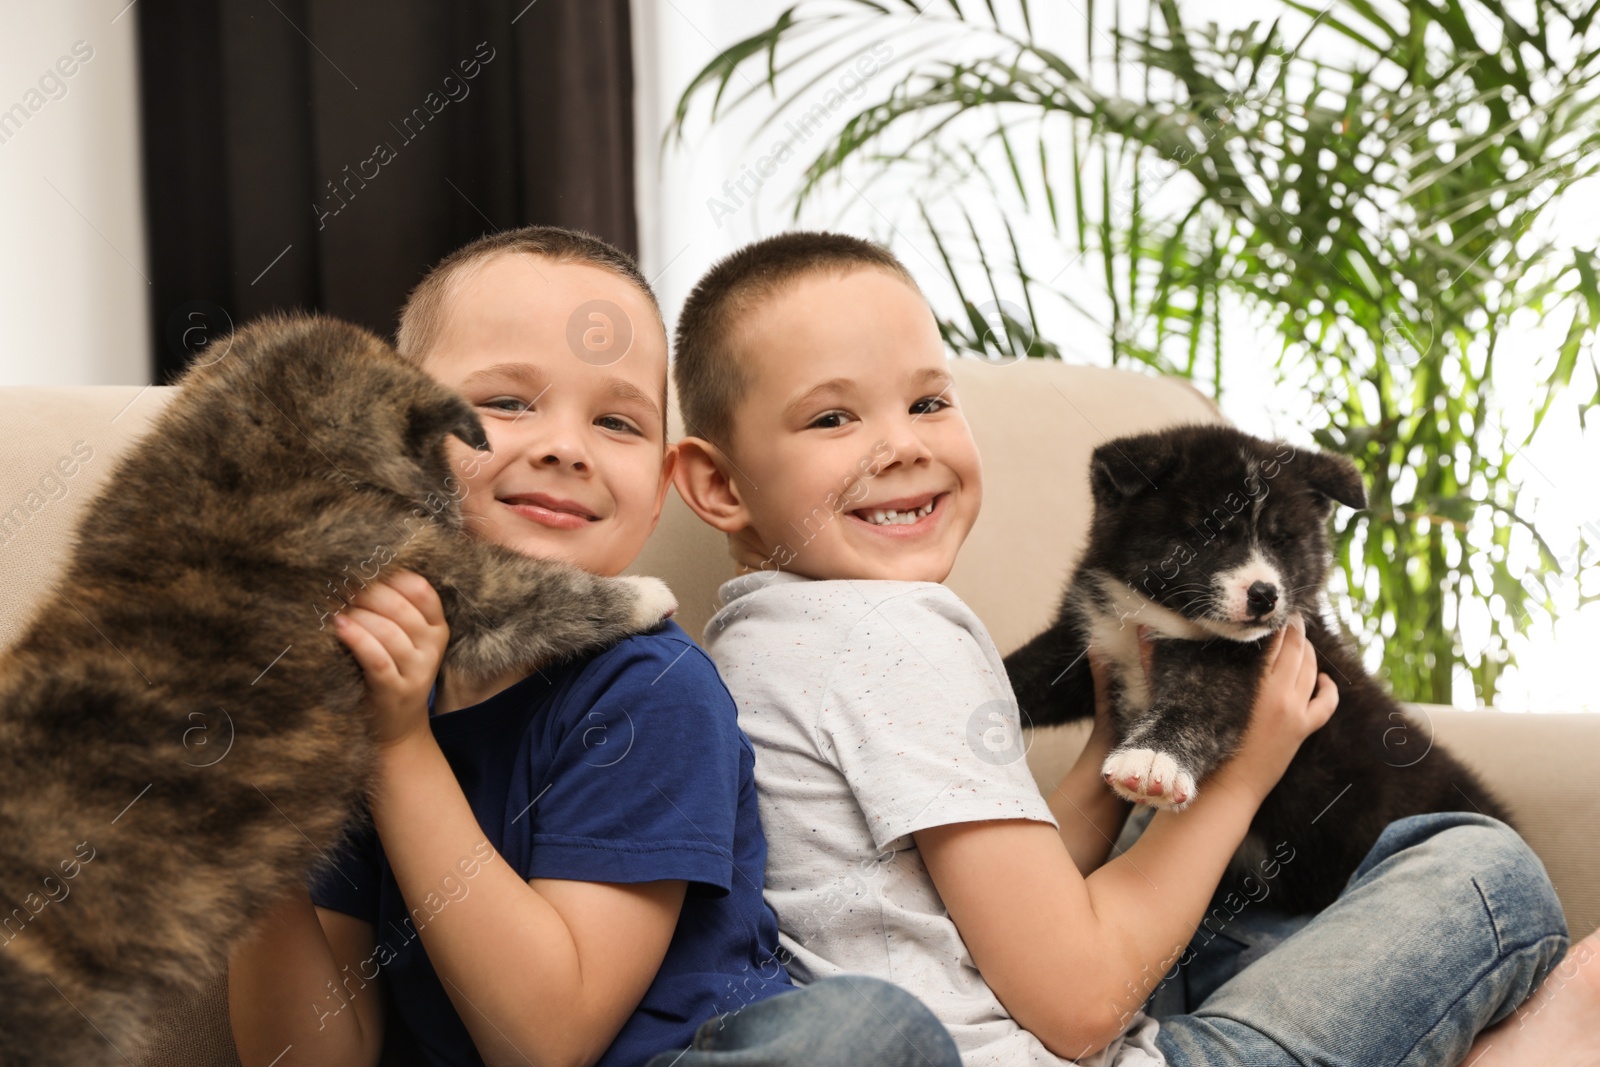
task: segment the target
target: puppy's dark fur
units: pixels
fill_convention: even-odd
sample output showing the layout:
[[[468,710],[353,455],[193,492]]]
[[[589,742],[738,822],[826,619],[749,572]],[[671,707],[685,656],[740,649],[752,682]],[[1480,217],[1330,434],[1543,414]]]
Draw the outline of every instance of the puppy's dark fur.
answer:
[[[224,966],[229,949],[269,905],[305,882],[310,868],[333,852],[372,780],[374,756],[361,670],[336,636],[330,620],[366,581],[407,567],[427,577],[440,593],[452,635],[445,663],[464,678],[481,679],[598,648],[658,623],[674,604],[655,579],[605,579],[467,537],[445,448],[447,434],[484,449],[486,437],[470,405],[363,330],[323,318],[268,319],[218,343],[181,381],[181,391],[86,509],[68,570],[18,643],[0,658],[0,942],[0,1065],[120,1064],[137,1053],[152,1005],[201,986]]]
[[[1359,473],[1348,458],[1265,441],[1226,427],[1197,425],[1110,441],[1094,451],[1091,474],[1094,511],[1089,543],[1051,627],[1005,659],[1023,713],[1036,727],[1093,715],[1094,694],[1086,651],[1092,641],[1107,658],[1117,743],[1103,770],[1120,795],[1161,807],[1182,808],[1204,787],[1204,777],[1236,750],[1263,674],[1270,635],[1301,614],[1319,666],[1339,688],[1339,706],[1328,723],[1308,738],[1258,813],[1219,896],[1270,862],[1274,906],[1293,912],[1320,910],[1333,900],[1388,822],[1409,815],[1452,810],[1478,811],[1509,822],[1508,814],[1472,772],[1431,740],[1431,729],[1401,709],[1321,613],[1331,556],[1326,524],[1335,502],[1358,508],[1366,505]],[[1136,631],[1148,625],[1155,639],[1148,680],[1139,663]]]

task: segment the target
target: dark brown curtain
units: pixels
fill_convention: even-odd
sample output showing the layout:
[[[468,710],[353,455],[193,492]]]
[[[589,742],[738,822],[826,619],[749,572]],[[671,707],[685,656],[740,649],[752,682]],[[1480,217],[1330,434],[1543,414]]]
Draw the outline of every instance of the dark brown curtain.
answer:
[[[392,338],[397,310],[408,290],[441,255],[485,232],[533,223],[584,228],[636,254],[633,172],[632,81],[628,0],[405,0],[145,0],[138,4],[145,184],[151,262],[157,382],[168,382],[209,337],[272,309],[324,310]]]

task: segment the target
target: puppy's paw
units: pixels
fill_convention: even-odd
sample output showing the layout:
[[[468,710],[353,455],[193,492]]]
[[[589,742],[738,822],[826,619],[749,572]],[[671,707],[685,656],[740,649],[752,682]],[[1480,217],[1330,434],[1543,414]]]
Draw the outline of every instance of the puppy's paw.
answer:
[[[632,628],[639,630],[651,629],[674,614],[678,605],[675,597],[665,582],[658,578],[639,576],[629,576],[615,579],[631,588],[637,599],[629,623]]]
[[[1174,758],[1162,752],[1146,748],[1126,748],[1113,751],[1102,766],[1102,776],[1119,796],[1135,802],[1173,810],[1182,810],[1198,795],[1194,776],[1181,767]]]

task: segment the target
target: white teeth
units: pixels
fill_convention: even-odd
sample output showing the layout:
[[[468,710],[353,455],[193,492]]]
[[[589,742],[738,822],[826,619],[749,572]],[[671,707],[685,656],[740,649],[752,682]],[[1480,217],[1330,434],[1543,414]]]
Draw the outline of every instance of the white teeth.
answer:
[[[935,500],[930,500],[927,504],[917,509],[902,511],[890,509],[865,509],[855,512],[858,516],[876,525],[908,525],[929,514],[934,510]]]

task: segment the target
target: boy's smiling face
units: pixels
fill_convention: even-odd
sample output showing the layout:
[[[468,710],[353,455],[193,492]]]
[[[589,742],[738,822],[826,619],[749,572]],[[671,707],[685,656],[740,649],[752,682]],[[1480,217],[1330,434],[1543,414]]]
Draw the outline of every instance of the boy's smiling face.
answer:
[[[492,450],[479,453],[452,437],[449,442],[453,469],[466,485],[462,507],[469,533],[530,556],[565,560],[596,574],[616,575],[634,560],[657,523],[676,454],[665,446],[664,395],[667,344],[657,314],[644,294],[622,277],[595,266],[521,254],[501,254],[467,272],[446,298],[443,325],[423,362],[424,369],[472,403],[483,424]],[[633,338],[622,358],[580,356],[569,343],[569,323],[578,315],[576,334],[625,326],[578,310],[592,301],[606,301],[625,316]]]
[[[978,513],[983,485],[978,452],[951,388],[944,347],[934,318],[920,293],[888,271],[865,267],[840,275],[821,273],[799,279],[757,304],[736,327],[748,387],[733,419],[728,468],[741,503],[740,529],[730,530],[735,557],[748,568],[775,567],[811,577],[944,581]]]

